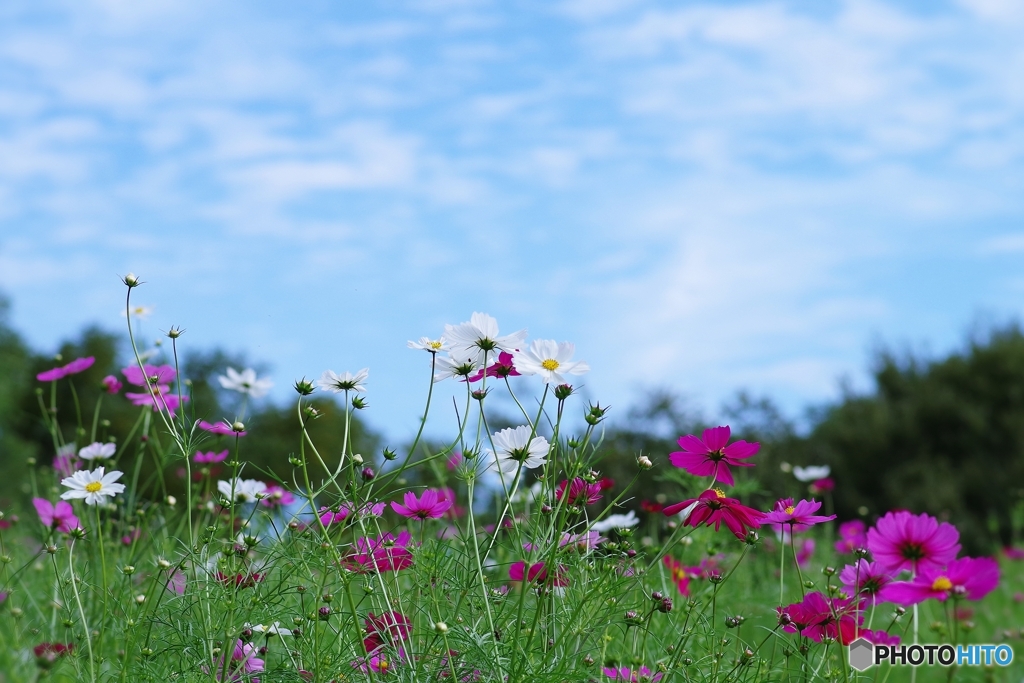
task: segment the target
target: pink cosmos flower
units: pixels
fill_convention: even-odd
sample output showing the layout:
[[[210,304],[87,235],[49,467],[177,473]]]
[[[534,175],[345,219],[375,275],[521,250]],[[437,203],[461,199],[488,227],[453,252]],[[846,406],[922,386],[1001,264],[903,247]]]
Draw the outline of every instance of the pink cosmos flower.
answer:
[[[264,491],[265,497],[260,500],[260,505],[271,508],[275,508],[292,504],[296,498],[291,492],[276,484],[270,484]]]
[[[129,399],[134,406],[151,406],[154,412],[159,412],[162,408],[173,418],[181,402],[188,401],[189,397],[184,395],[180,397],[167,385],[153,385],[146,393],[125,392],[125,397]]]
[[[554,579],[550,580],[544,562],[540,562],[530,565],[528,569],[525,562],[519,561],[511,565],[509,571],[509,578],[514,581],[527,581],[531,583],[541,583],[556,587],[563,587],[568,585],[568,580],[566,575],[564,566],[559,565],[555,573]]]
[[[689,596],[689,584],[691,577],[692,570],[688,569],[683,563],[667,555],[663,557],[663,563],[669,571],[671,579],[676,586],[680,594],[684,596]]]
[[[853,554],[858,548],[867,548],[867,536],[865,532],[865,523],[861,520],[851,520],[840,525],[838,530],[840,538],[835,544],[835,550],[840,553]]]
[[[69,533],[80,526],[78,518],[74,515],[72,505],[66,501],[62,500],[55,505],[43,498],[33,498],[32,502],[39,516],[40,522],[45,526],[63,533]]]
[[[759,443],[749,443],[743,440],[728,444],[731,432],[729,426],[722,426],[704,430],[702,439],[692,435],[681,436],[678,441],[682,451],[670,453],[669,458],[674,466],[679,467],[696,476],[713,476],[712,483],[719,481],[730,486],[735,483],[729,466],[752,467],[754,463],[747,463],[741,461],[754,455],[759,451]]]
[[[123,386],[116,376],[112,375],[105,376],[102,381],[102,385],[109,394],[117,394]]]
[[[792,532],[798,532],[803,531],[815,524],[835,519],[836,515],[827,516],[813,515],[821,508],[821,502],[802,500],[794,505],[793,499],[788,498],[777,501],[773,510],[765,516],[764,523],[771,523],[772,527],[779,531],[786,527]]]
[[[214,452],[212,451],[205,453],[197,451],[193,457],[193,462],[201,464],[209,464],[218,463],[226,460],[229,454],[229,450],[224,450],[220,452]]]
[[[253,572],[237,573],[232,575],[217,571],[216,578],[219,582],[229,587],[233,585],[238,588],[245,588],[254,587],[257,583],[261,583],[267,575]]]
[[[398,648],[397,653],[397,657],[393,658],[390,655],[383,651],[371,655],[368,659],[360,658],[352,662],[351,665],[356,668],[365,673],[372,671],[378,674],[387,674],[394,669],[396,664],[408,658],[403,648]]]
[[[709,526],[713,525],[717,532],[722,523],[740,539],[745,539],[748,528],[759,528],[766,514],[743,505],[737,499],[728,498],[720,489],[711,489],[703,492],[697,499],[690,499],[664,508],[663,513],[667,516],[674,515],[689,508],[691,510],[684,524],[695,527],[705,523]]]
[[[140,386],[144,387],[150,384],[158,385],[165,384],[169,384],[175,380],[177,373],[173,366],[169,365],[154,366],[146,363],[144,370],[135,365],[122,369],[122,373],[128,382],[136,386]]]
[[[858,631],[858,637],[862,637],[876,645],[896,645],[900,644],[901,639],[899,635],[894,634],[890,634],[883,630],[870,630],[864,629]]]
[[[249,680],[247,675],[263,671],[265,662],[257,657],[257,648],[250,644],[238,639],[235,644],[231,659],[227,666],[226,678],[220,678],[225,671],[225,664],[223,655],[213,662],[213,671],[216,680],[236,682],[244,679]],[[209,671],[204,664],[203,669],[209,675]]]
[[[813,556],[817,544],[813,538],[803,538],[798,548],[796,555],[797,564],[801,567],[806,567]]]
[[[168,580],[167,589],[170,590],[179,595],[184,595],[186,584],[186,574],[176,568],[171,574]]]
[[[819,592],[813,592],[806,595],[803,601],[784,607],[777,608],[783,630],[790,633],[798,632],[803,636],[820,643],[826,638],[841,640],[842,645],[847,645],[855,639],[858,626],[864,618],[851,607],[852,601],[847,599],[829,599]]]
[[[245,436],[247,432],[243,431],[239,432],[235,432],[230,424],[226,422],[222,422],[214,424],[201,420],[198,423],[198,427],[203,430],[217,435],[236,436]]]
[[[446,498],[444,493],[430,489],[426,489],[418,499],[412,491],[404,493],[404,505],[394,502],[390,503],[392,508],[396,513],[407,518],[416,518],[421,520],[441,518],[452,505],[452,501]]]
[[[448,459],[446,464],[448,471],[453,471],[464,462],[464,458],[461,452],[454,452]]]
[[[809,486],[809,489],[812,494],[817,494],[828,491],[832,491],[835,487],[834,479],[827,477],[813,481]]]
[[[408,640],[413,623],[404,615],[396,611],[389,611],[375,616],[371,611],[364,622],[367,636],[364,640],[364,646],[367,652],[371,653],[386,644],[397,645],[400,641]]]
[[[655,683],[661,680],[664,674],[660,672],[652,675],[652,671],[647,666],[642,666],[638,669],[632,670],[628,667],[622,667],[617,668],[609,667],[603,667],[602,671],[605,676],[613,680],[620,681],[625,681],[631,683]]]
[[[353,547],[354,552],[343,560],[348,568],[361,573],[370,572],[377,572],[400,571],[413,565],[413,554],[407,549],[412,537],[408,531],[403,531],[396,537],[387,532],[378,538],[361,537],[354,542]]]
[[[500,378],[505,378],[511,376],[520,376],[513,363],[513,354],[504,351],[500,351],[498,356],[498,360],[487,368],[486,373],[487,377]],[[484,376],[484,371],[480,370],[468,377],[468,382],[476,382],[481,380]]]
[[[939,568],[932,565],[922,567],[919,573],[910,581],[893,582],[881,590],[881,598],[904,606],[917,604],[931,598],[944,602],[951,596],[958,599],[979,600],[997,587],[1000,575],[997,561],[991,557],[974,558],[964,557],[950,562],[946,568]]]
[[[927,514],[914,515],[906,511],[886,513],[867,534],[867,546],[877,563],[895,571],[906,569],[916,574],[926,568],[942,568],[955,558],[960,549],[959,534],[955,527],[948,523],[939,523],[937,519]]]
[[[840,573],[840,580],[846,594],[865,603],[859,607],[872,606],[880,601],[879,594],[884,588],[895,580],[892,572],[876,562],[870,562],[862,558],[852,565],[846,565]]]
[[[1024,548],[1018,548],[1010,546],[1004,547],[1004,554],[1007,559],[1014,560],[1020,560],[1024,559]]]
[[[565,495],[567,486],[568,486],[568,495],[567,504],[584,506],[593,504],[597,502],[601,499],[601,485],[599,482],[589,483],[581,477],[575,477],[570,485],[567,480],[563,480],[558,486],[556,490],[556,498],[561,501]]]
[[[74,360],[63,366],[51,369],[37,374],[37,381],[56,381],[70,375],[82,372],[92,366],[95,362],[95,357],[87,357]]]

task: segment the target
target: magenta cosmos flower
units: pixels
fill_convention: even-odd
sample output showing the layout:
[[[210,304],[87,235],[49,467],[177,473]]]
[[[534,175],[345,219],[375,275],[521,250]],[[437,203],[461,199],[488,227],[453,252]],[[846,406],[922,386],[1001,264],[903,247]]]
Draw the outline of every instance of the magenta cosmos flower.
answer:
[[[951,596],[960,599],[979,600],[997,587],[1000,575],[997,561],[991,557],[975,558],[964,557],[950,562],[944,569],[932,566],[923,567],[919,573],[909,582],[895,582],[882,589],[881,598],[904,606],[920,603],[930,598],[945,601]]]
[[[557,587],[563,587],[568,585],[568,579],[566,575],[566,568],[561,565],[558,566],[553,579],[549,579],[547,570],[544,562],[535,563],[527,567],[526,562],[520,561],[511,565],[509,571],[509,578],[514,581],[520,582],[525,581],[533,583],[543,583]]]
[[[861,557],[855,564],[845,566],[841,572],[839,577],[845,592],[850,597],[862,600],[868,605],[873,606],[879,599],[879,592],[895,580],[892,572],[876,562],[869,562]]]
[[[959,534],[955,527],[947,522],[939,523],[937,519],[927,514],[914,515],[906,511],[886,513],[867,534],[867,544],[876,562],[894,571],[906,569],[916,573],[926,568],[942,568],[955,559],[960,549]]]
[[[865,530],[865,523],[861,520],[852,520],[839,525],[839,532],[840,540],[835,542],[835,550],[840,553],[852,554],[858,549],[867,547],[867,538]]]
[[[371,611],[364,621],[367,636],[364,640],[364,646],[367,652],[371,653],[386,644],[398,645],[402,641],[409,639],[412,623],[406,616],[396,611],[389,611],[376,616]]]
[[[803,531],[815,524],[834,520],[837,515],[824,516],[812,514],[820,509],[822,503],[812,500],[802,500],[794,505],[793,499],[783,499],[776,502],[773,510],[765,516],[764,522],[769,523],[778,531],[787,526],[790,531],[797,532]]]
[[[212,451],[205,453],[197,451],[193,457],[194,462],[201,464],[209,464],[218,463],[226,460],[229,454],[229,450],[224,450],[220,452],[216,452]]]
[[[413,554],[407,549],[412,537],[408,531],[403,531],[396,537],[390,533],[385,533],[378,538],[364,537],[357,539],[353,545],[354,552],[344,560],[347,567],[353,571],[362,573],[371,572],[381,573],[391,571],[400,571],[413,565]]]
[[[513,363],[513,354],[504,351],[500,351],[498,356],[498,360],[486,368],[486,376],[496,378],[506,378],[512,376],[520,376]],[[469,382],[476,382],[481,380],[485,374],[483,370],[480,370],[467,378]]]
[[[407,518],[414,518],[422,520],[441,518],[452,505],[452,501],[446,498],[444,493],[431,489],[426,489],[419,498],[412,491],[404,493],[404,505],[394,502],[390,503],[392,508],[396,513]]]
[[[603,674],[611,680],[620,681],[625,681],[631,683],[656,683],[662,679],[663,673],[653,673],[647,666],[642,666],[637,669],[631,669],[628,667],[606,667],[602,668]]]
[[[599,501],[602,497],[601,492],[601,482],[589,483],[581,477],[577,477],[570,483],[566,480],[561,481],[556,490],[556,496],[558,500],[562,500],[568,486],[568,496],[567,503],[570,505],[590,505]]]
[[[855,639],[858,627],[863,619],[851,605],[852,601],[847,599],[828,598],[818,591],[807,594],[801,602],[778,608],[779,622],[784,631],[791,633],[799,632],[803,636],[820,643],[826,638],[840,640],[843,645],[847,645]]]
[[[705,491],[696,499],[690,499],[664,508],[663,513],[668,516],[676,514],[689,508],[690,512],[684,524],[695,527],[705,523],[709,526],[713,525],[717,532],[722,523],[740,539],[744,539],[749,528],[759,528],[765,516],[763,512],[742,505],[738,500],[726,497],[720,489],[710,489]]]
[[[45,526],[63,533],[69,533],[80,526],[78,518],[74,515],[72,505],[66,501],[62,500],[55,505],[43,498],[33,498],[32,502],[38,514],[41,523]]]
[[[679,467],[696,476],[713,476],[713,483],[719,481],[729,486],[735,483],[729,466],[750,467],[754,464],[741,461],[754,455],[759,451],[759,443],[751,443],[741,440],[728,444],[731,432],[727,425],[704,430],[702,439],[692,435],[681,436],[678,441],[682,451],[670,453],[669,458],[674,466]]]
[[[231,425],[226,422],[222,422],[214,424],[201,419],[197,425],[200,429],[217,435],[228,436],[245,436],[247,432],[243,431],[236,432]]]
[[[174,368],[169,365],[154,366],[145,364],[144,368],[133,366],[122,369],[122,373],[130,384],[142,387],[146,387],[146,391],[138,393],[126,392],[124,396],[137,406],[151,406],[154,412],[158,412],[163,408],[172,418],[181,402],[189,400],[187,396],[178,396],[170,387],[170,383],[174,381],[177,374]]]
[[[63,366],[50,369],[41,373],[37,374],[37,380],[42,381],[56,381],[70,375],[82,372],[92,366],[95,362],[95,357],[87,357],[74,360]]]

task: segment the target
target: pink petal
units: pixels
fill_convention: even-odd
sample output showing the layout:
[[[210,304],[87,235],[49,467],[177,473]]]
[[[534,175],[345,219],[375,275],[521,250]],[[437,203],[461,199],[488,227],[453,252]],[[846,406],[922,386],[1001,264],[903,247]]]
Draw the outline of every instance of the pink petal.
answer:
[[[703,435],[703,441],[709,451],[715,451],[722,450],[728,443],[731,432],[730,427],[726,426],[722,426],[704,430]]]
[[[749,458],[756,454],[759,450],[760,444],[756,442],[750,443],[740,440],[726,446],[723,451],[726,456],[730,458]]]
[[[704,454],[710,452],[710,449],[697,437],[693,435],[687,435],[679,438],[678,443],[684,450],[693,453]]]

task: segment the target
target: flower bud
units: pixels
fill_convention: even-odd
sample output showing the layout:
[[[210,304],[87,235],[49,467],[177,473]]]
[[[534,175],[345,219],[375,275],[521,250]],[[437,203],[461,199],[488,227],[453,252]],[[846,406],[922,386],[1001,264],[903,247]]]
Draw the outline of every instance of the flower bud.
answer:
[[[133,273],[129,273],[122,278],[123,283],[130,288],[134,288],[140,285],[141,283],[138,277]]]
[[[642,455],[637,458],[637,466],[644,470],[648,470],[652,468],[653,464],[651,460],[646,456]]]
[[[312,382],[304,378],[300,380],[295,380],[294,387],[298,394],[302,396],[307,396],[313,393],[315,389]]]
[[[122,568],[122,571],[124,574],[129,576],[135,573],[136,569],[133,565],[127,565]]]
[[[446,623],[442,621],[439,621],[434,624],[434,631],[440,634],[444,634],[448,632],[448,627]]]
[[[556,387],[554,393],[557,400],[562,401],[566,400],[570,396],[571,396],[574,390],[572,386],[568,384],[562,384],[557,386]]]
[[[382,454],[385,460],[390,461],[394,461],[397,457],[397,453],[389,448],[385,447]]]
[[[231,428],[234,432],[241,432],[245,431],[245,426],[243,422],[237,420],[232,423]]]

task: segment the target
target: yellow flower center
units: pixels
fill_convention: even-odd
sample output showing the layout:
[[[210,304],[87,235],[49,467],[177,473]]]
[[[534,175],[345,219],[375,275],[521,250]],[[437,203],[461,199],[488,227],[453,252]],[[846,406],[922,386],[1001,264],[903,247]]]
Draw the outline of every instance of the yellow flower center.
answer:
[[[544,360],[541,364],[543,368],[549,371],[554,371],[561,365],[557,360],[548,358]]]
[[[378,663],[378,667],[381,672],[386,672],[389,667],[389,664],[387,660],[379,660]]]
[[[435,350],[440,350],[442,346],[442,342],[439,340],[435,340],[437,341],[430,341],[428,345],[431,348]]]
[[[719,499],[726,498],[726,494],[721,489],[716,487],[713,490]]]
[[[935,580],[932,585],[932,590],[937,591],[947,591],[951,590],[953,586],[952,582],[946,576],[941,576]]]
[[[89,483],[85,485],[85,490],[90,493],[95,493],[99,492],[102,488],[102,483],[98,481],[94,481]]]
[[[793,506],[789,506],[785,508],[785,512],[788,514],[793,514],[795,507]]]

